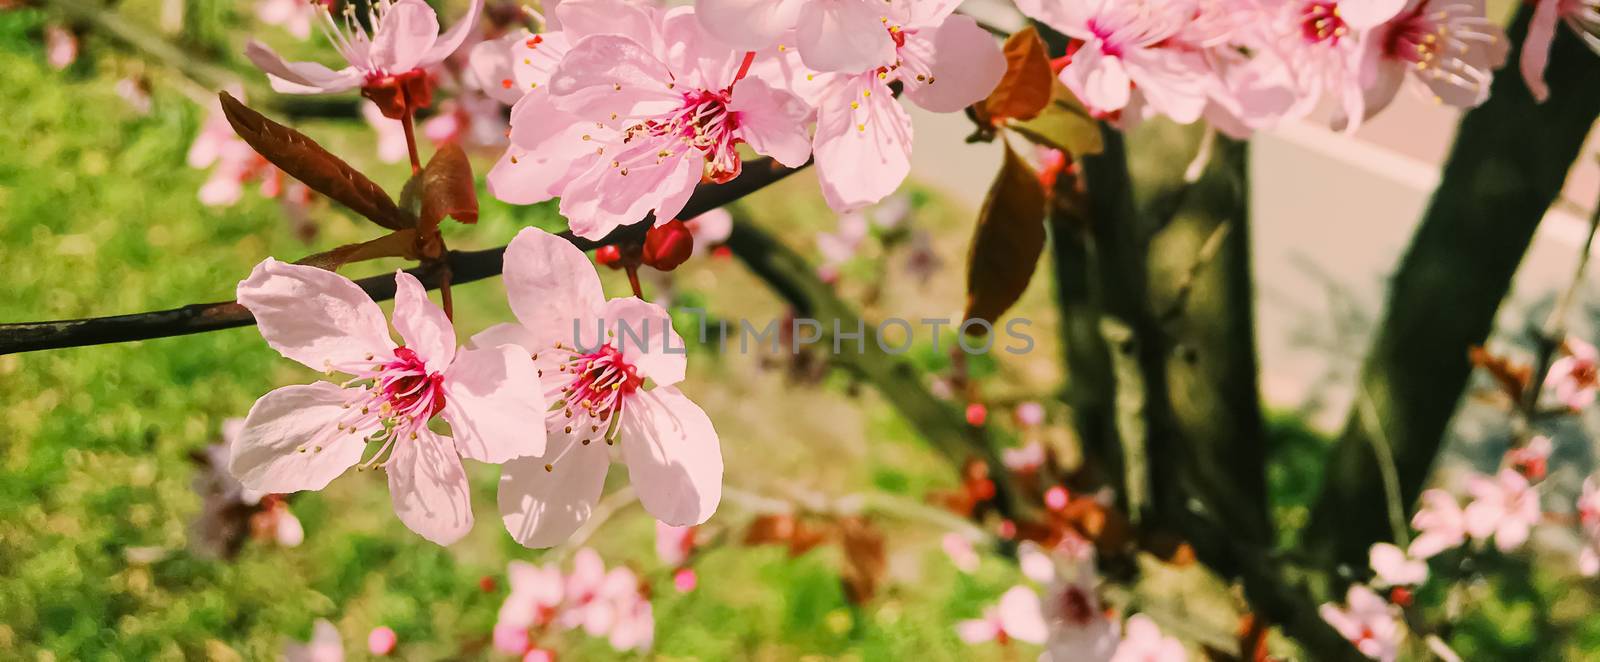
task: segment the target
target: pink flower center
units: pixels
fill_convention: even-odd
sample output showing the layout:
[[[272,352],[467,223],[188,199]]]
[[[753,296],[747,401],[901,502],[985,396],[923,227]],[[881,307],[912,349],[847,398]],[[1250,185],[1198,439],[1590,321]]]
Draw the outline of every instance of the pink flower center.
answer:
[[[1061,613],[1066,617],[1068,621],[1078,626],[1084,626],[1090,623],[1095,614],[1088,595],[1079,587],[1073,586],[1068,588],[1061,594],[1060,601]]]
[[[1349,30],[1344,20],[1339,15],[1337,2],[1323,0],[1309,3],[1304,8],[1301,15],[1302,34],[1305,40],[1311,43],[1325,43],[1331,46],[1336,46],[1340,40],[1348,34]]]
[[[591,352],[583,353],[558,341],[553,351],[562,356],[557,370],[572,377],[553,394],[554,404],[551,411],[560,410],[566,420],[562,430],[567,434],[580,436],[580,444],[570,444],[544,467],[551,472],[566,454],[580,445],[587,446],[599,439],[604,439],[608,445],[615,444],[621,428],[616,424],[629,396],[641,389],[644,379],[615,346],[608,342]],[[539,359],[539,354],[533,354],[534,361]]]
[[[431,419],[444,409],[446,400],[443,374],[429,371],[424,361],[410,348],[398,347],[389,358],[376,360],[368,370],[356,373],[344,385],[350,396],[343,406],[348,412],[337,423],[338,430],[366,435],[368,441],[383,443],[363,467],[379,467],[386,458],[394,443],[401,440],[415,440]],[[369,354],[368,360],[376,359]]]
[[[743,167],[735,146],[742,140],[735,134],[740,126],[739,114],[728,110],[727,105],[731,102],[732,92],[731,88],[719,91],[697,90],[683,94],[684,106],[662,119],[652,119],[629,129],[627,141],[640,134],[681,142],[686,147],[700,150],[705,154],[707,179],[717,183],[724,183],[737,177]],[[659,155],[664,158],[672,155],[664,149]]]
[[[1445,33],[1444,26],[1435,23],[1425,16],[1417,12],[1407,20],[1394,28],[1384,46],[1385,55],[1391,58],[1415,63],[1418,69],[1425,69],[1433,63],[1440,54],[1441,38]]]

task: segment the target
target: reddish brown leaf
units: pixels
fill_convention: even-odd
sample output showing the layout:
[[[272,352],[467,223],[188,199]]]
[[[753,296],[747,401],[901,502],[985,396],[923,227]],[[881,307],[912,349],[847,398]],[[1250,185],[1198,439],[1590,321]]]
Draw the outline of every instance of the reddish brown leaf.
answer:
[[[224,113],[237,134],[259,154],[289,175],[383,227],[396,230],[414,226],[416,220],[400,210],[380,187],[358,171],[301,133],[271,120],[244,105],[226,92],[218,94]]]
[[[1045,244],[1046,193],[1033,169],[1008,146],[1002,166],[984,201],[970,249],[968,264],[966,319],[982,319],[992,324],[1015,303],[1029,284]],[[981,333],[986,329],[980,325],[969,325],[968,330]]]
[[[385,257],[401,257],[414,260],[419,258],[417,247],[418,230],[412,229],[399,230],[370,241],[341,246],[326,252],[314,254],[298,260],[297,264],[313,266],[331,271],[336,271],[347,264]]]
[[[1488,372],[1500,386],[1503,393],[1513,402],[1520,402],[1531,379],[1531,370],[1528,366],[1515,364],[1509,359],[1493,354],[1483,347],[1475,346],[1469,349],[1469,358],[1472,363]]]
[[[1004,44],[1004,52],[1007,62],[1007,69],[1000,82],[983,104],[983,109],[991,121],[1003,118],[1032,119],[1050,103],[1054,79],[1046,47],[1033,27],[1029,26],[1011,35]]]
[[[887,566],[886,550],[883,533],[868,521],[857,517],[850,517],[839,520],[845,563],[841,576],[847,598],[854,604],[864,604],[874,597]]]
[[[478,218],[478,205],[471,166],[464,151],[456,143],[449,143],[438,149],[430,159],[421,174],[421,210],[419,228],[424,235],[431,234],[446,215],[465,224],[475,224]]]

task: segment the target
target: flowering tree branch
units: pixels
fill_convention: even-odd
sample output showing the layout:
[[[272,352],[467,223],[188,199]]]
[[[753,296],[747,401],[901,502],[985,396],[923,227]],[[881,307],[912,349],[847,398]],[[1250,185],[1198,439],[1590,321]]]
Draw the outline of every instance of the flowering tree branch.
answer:
[[[1445,431],[1470,376],[1469,348],[1482,343],[1492,328],[1493,319],[1541,219],[1556,198],[1600,110],[1600,88],[1593,85],[1594,57],[1574,35],[1558,32],[1546,77],[1553,92],[1548,102],[1536,103],[1518,76],[1496,76],[1488,102],[1465,114],[1442,178],[1414,238],[1393,279],[1390,300],[1360,377],[1359,390],[1370,394],[1377,419],[1392,446],[1402,504],[1414,503],[1443,442]],[[1364,563],[1369,545],[1392,536],[1371,432],[1358,409],[1349,415],[1346,429],[1331,457],[1306,536],[1306,549],[1318,553],[1328,565]],[[1511,31],[1519,48],[1533,8],[1523,7]]]
[[[0,324],[0,355],[31,351],[133,341],[193,334],[251,325],[255,322],[249,312],[235,302],[193,304],[169,310],[96,318],[24,323]],[[783,178],[796,171],[764,159],[747,164],[741,176],[726,184],[699,187],[684,208],[681,216],[689,218],[732,202]],[[450,251],[441,264],[447,265],[451,283],[457,285],[501,274],[503,247],[473,251]],[[585,240],[565,231],[560,235],[583,250],[629,241],[640,242],[650,222],[641,222],[620,228],[600,241]],[[395,281],[392,274],[383,274],[356,281],[375,300],[386,300],[394,297]],[[436,266],[425,266],[408,270],[428,288],[438,288],[446,269]]]

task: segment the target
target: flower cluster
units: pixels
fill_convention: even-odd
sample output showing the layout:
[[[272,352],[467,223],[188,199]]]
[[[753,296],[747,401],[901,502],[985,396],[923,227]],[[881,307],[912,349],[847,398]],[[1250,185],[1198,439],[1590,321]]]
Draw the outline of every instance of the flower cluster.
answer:
[[[1334,124],[1353,127],[1387,106],[1409,78],[1440,102],[1463,107],[1474,106],[1487,99],[1492,71],[1503,64],[1509,44],[1499,28],[1485,18],[1482,0],[1031,0],[1018,0],[1023,13],[1075,39],[1059,78],[1096,115],[1128,122],[1159,114],[1185,124],[1203,117],[1219,129],[1239,137],[1287,118],[1304,117],[1324,101],[1337,109]]]
[[[551,656],[546,638],[554,632],[580,630],[592,637],[605,637],[618,652],[647,651],[653,642],[654,622],[652,608],[638,576],[624,565],[607,570],[601,557],[593,549],[583,548],[574,555],[571,573],[563,573],[557,565],[538,566],[520,561],[512,561],[508,568],[510,592],[501,606],[493,635],[493,647],[500,651],[533,660]]]

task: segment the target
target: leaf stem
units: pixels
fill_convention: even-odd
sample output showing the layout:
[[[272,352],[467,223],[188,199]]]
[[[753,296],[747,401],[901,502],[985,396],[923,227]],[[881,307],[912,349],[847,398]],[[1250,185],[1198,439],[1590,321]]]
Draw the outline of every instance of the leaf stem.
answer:
[[[625,268],[634,296],[644,301],[641,284],[638,274],[638,266],[631,264],[625,267]]]
[[[407,145],[413,175],[420,173],[422,168],[413,125],[413,108],[408,89],[402,82],[399,86],[402,103],[402,114],[401,121]]]

